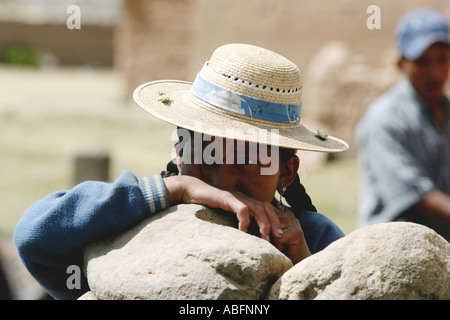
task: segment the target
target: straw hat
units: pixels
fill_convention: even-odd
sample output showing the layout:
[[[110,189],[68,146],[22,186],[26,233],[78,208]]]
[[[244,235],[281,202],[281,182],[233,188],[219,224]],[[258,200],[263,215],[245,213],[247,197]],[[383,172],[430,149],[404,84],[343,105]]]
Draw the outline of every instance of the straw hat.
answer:
[[[302,91],[302,84],[300,70],[294,63],[271,51],[255,46],[243,44],[228,44],[215,50],[210,60],[204,64],[193,83],[184,81],[170,80],[148,82],[135,89],[133,96],[135,101],[149,113],[162,120],[177,126],[198,132],[227,138],[267,144],[294,149],[330,152],[339,152],[348,149],[347,143],[324,133],[311,131],[300,124]]]

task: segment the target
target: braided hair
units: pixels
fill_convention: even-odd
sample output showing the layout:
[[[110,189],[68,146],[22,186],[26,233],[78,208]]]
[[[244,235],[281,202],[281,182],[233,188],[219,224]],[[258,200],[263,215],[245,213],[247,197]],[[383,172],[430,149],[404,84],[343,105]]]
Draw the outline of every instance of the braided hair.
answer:
[[[301,184],[298,172],[293,182],[288,186],[283,196],[284,196],[286,200],[293,210],[295,212],[300,212],[303,210],[318,212],[314,206],[310,197],[307,193],[305,187]],[[281,162],[287,162],[291,157],[295,155],[296,151],[297,150],[285,148],[279,148]]]
[[[307,193],[305,187],[301,184],[300,179],[297,173],[294,181],[287,187],[286,191],[283,196],[284,196],[287,202],[292,209],[292,211],[298,213],[304,210],[309,211],[318,212],[314,206],[310,197]],[[162,178],[180,174],[179,173],[178,168],[176,164],[176,159],[172,159],[174,160],[169,161],[166,167],[166,170],[161,171]],[[291,157],[295,155],[296,150],[287,148],[279,148],[281,162],[287,162]],[[180,140],[176,144],[177,146],[181,141],[182,137],[180,135]]]

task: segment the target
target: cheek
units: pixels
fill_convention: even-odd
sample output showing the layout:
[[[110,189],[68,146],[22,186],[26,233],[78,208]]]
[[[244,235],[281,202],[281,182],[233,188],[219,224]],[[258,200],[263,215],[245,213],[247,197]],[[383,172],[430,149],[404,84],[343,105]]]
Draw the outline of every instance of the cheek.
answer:
[[[180,174],[182,175],[186,175],[196,177],[200,179],[202,179],[200,172],[198,168],[198,165],[192,164],[181,164],[180,170]]]
[[[450,64],[448,61],[443,67],[440,75],[442,80],[445,81],[448,79],[450,68]]]
[[[243,182],[242,185],[243,189],[245,189],[244,193],[249,196],[259,200],[264,201],[271,202],[275,194],[278,182],[278,179],[274,176],[262,176],[253,178]]]
[[[413,69],[408,73],[409,77],[409,78],[412,84],[417,90],[423,94],[426,91],[427,87],[427,82],[429,77],[428,77],[426,72],[425,72],[419,68],[410,68]]]

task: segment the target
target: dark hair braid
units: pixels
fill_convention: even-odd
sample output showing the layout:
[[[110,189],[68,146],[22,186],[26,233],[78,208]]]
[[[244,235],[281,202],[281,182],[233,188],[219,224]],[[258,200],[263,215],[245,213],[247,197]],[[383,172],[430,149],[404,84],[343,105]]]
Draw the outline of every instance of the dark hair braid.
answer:
[[[311,199],[307,193],[306,190],[300,181],[299,175],[297,174],[293,182],[287,187],[286,191],[283,195],[288,203],[290,205],[294,212],[300,212],[303,210],[317,212],[316,208],[312,203]],[[284,148],[280,148],[280,160],[283,162],[287,162],[290,158],[296,154],[296,150],[292,149]]]
[[[284,194],[285,199],[292,208],[294,212],[300,212],[303,210],[317,212],[317,211],[311,200],[304,187],[300,182],[299,174],[297,174],[293,182],[288,186],[286,191]]]
[[[166,167],[166,170],[161,171],[160,176],[161,174],[162,178],[168,177],[173,175],[177,175],[179,174],[177,165],[176,164],[176,159],[170,160]]]

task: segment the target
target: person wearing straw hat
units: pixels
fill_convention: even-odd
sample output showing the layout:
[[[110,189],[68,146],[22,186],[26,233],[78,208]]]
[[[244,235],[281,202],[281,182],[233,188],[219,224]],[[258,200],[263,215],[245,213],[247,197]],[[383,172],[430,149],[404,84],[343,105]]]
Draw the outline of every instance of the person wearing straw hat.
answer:
[[[403,75],[397,84],[385,93],[372,104],[358,126],[357,135],[359,142],[359,155],[363,178],[363,190],[360,202],[359,217],[359,224],[364,225],[392,221],[411,221],[428,226],[450,241],[450,99],[445,93],[445,85],[448,79],[450,63],[449,36],[448,23],[443,15],[435,11],[427,9],[418,9],[406,14],[398,24],[396,31],[396,39],[401,56],[398,65]]]
[[[129,171],[123,173],[112,183],[90,181],[79,184],[71,190],[54,193],[38,201],[29,208],[15,228],[14,240],[20,256],[30,272],[53,297],[66,299],[76,298],[88,290],[85,277],[79,290],[68,290],[66,286],[66,269],[68,265],[82,265],[82,246],[100,237],[122,232],[154,213],[179,203],[196,203],[233,212],[238,217],[240,231],[248,231],[251,219],[255,220],[261,237],[271,242],[295,263],[321,250],[344,234],[332,221],[316,211],[298,177],[299,159],[295,153],[297,149],[324,152],[340,152],[349,148],[345,142],[324,133],[311,131],[300,124],[302,84],[299,68],[289,60],[269,50],[247,44],[228,44],[215,50],[210,60],[204,64],[193,83],[184,81],[156,81],[143,84],[134,91],[134,98],[138,105],[152,115],[177,127],[179,141],[176,145],[177,157],[168,163],[168,169],[157,175],[139,178]],[[280,195],[278,199],[274,199],[277,190]]]

